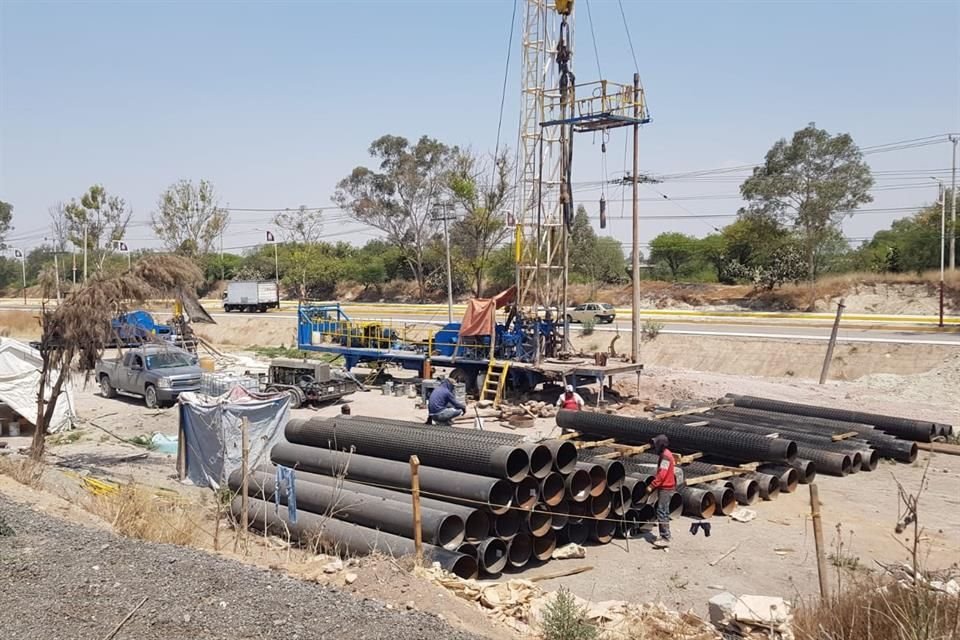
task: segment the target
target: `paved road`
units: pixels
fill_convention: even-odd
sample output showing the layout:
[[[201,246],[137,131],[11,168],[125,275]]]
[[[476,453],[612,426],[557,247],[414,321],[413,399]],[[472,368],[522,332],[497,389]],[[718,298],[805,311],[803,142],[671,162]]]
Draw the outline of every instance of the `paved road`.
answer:
[[[783,340],[804,340],[827,341],[834,316],[826,313],[662,310],[643,310],[641,319],[662,323],[661,334],[718,336]],[[851,314],[844,316],[838,340],[842,342],[869,342],[911,344],[926,344],[960,347],[960,317],[954,316],[945,318],[946,328],[938,328],[936,316],[904,315]],[[341,308],[354,320],[380,320],[397,328],[406,323],[425,323],[441,325],[447,321],[446,305],[367,304],[349,304]],[[215,319],[248,316],[276,322],[296,322],[296,303],[285,302],[281,309],[264,314],[244,314],[216,312],[216,301],[204,301]],[[598,325],[595,330],[601,333],[630,332],[631,314],[618,312],[617,321],[610,325]],[[0,309],[39,310],[38,305],[8,300],[0,302]],[[454,305],[454,321],[462,315],[463,306]]]

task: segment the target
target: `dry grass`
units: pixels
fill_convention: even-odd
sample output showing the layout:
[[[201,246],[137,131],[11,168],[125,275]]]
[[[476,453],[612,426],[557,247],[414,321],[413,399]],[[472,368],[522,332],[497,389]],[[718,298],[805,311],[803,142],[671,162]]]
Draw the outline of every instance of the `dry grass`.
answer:
[[[6,475],[20,483],[33,488],[36,488],[40,486],[45,467],[43,463],[27,458],[0,456],[0,474]]]
[[[797,640],[957,640],[960,636],[960,598],[934,591],[922,585],[914,586],[871,578],[851,585],[837,596],[833,596],[823,603],[819,600],[801,603],[795,612],[794,631]]]
[[[0,311],[0,336],[5,337],[19,337],[34,338],[39,337],[40,333],[39,317],[36,313],[21,311]]]
[[[196,523],[202,518],[202,514],[192,512],[190,507],[169,498],[157,496],[148,489],[132,485],[123,485],[115,492],[91,497],[84,506],[89,511],[107,521],[118,534],[128,537],[148,541],[181,545],[194,545],[199,537],[200,531]]]

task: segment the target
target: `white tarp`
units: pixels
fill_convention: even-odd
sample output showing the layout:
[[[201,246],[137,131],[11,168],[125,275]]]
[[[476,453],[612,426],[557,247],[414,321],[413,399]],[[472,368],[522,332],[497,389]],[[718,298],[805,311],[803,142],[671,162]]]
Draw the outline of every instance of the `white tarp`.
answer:
[[[289,396],[285,394],[259,394],[237,386],[222,396],[212,397],[190,392],[181,394],[178,399],[180,419],[178,465],[180,476],[199,486],[218,487],[224,485],[230,473],[242,466],[242,419],[246,417],[249,446],[249,469],[270,461],[270,452],[274,444],[284,439],[284,428],[289,418]]]
[[[4,403],[33,425],[36,421],[38,393],[40,381],[41,356],[39,352],[24,343],[8,338],[0,338],[0,403]],[[53,433],[71,428],[74,405],[70,381],[66,380],[50,423],[47,427],[47,431]],[[51,385],[57,374],[54,370],[50,376],[45,396],[48,401],[52,393]]]

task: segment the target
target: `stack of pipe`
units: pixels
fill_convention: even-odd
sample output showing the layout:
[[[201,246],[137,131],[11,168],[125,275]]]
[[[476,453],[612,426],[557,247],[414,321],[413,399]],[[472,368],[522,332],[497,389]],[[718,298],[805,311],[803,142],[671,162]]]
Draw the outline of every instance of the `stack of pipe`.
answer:
[[[647,503],[645,474],[628,474],[618,461],[581,459],[574,443],[555,439],[531,444],[518,435],[436,426],[363,416],[343,416],[327,419],[290,419],[285,430],[286,441],[272,447],[271,463],[295,469],[298,522],[291,523],[284,491],[277,492],[275,466],[265,465],[248,475],[249,515],[252,525],[296,536],[320,533],[322,541],[334,544],[340,535],[346,538],[345,548],[359,553],[379,549],[407,554],[415,534],[412,515],[410,456],[418,456],[421,518],[420,531],[428,559],[459,575],[496,574],[550,558],[556,546],[565,542],[606,544],[615,534],[630,536],[648,529],[655,518],[653,507]],[[236,473],[230,479],[231,487],[238,490],[243,479]],[[683,505],[679,494],[675,499],[678,511]]]

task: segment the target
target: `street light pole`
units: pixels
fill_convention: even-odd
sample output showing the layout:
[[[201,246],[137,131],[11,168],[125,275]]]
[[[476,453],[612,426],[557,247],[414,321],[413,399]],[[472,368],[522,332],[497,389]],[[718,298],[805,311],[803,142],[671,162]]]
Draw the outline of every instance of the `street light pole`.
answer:
[[[438,203],[435,207],[443,211],[442,217],[446,258],[447,297],[448,315],[448,323],[452,323],[453,318],[452,313],[452,304],[453,300],[452,289],[452,272],[449,235],[448,230],[448,219],[447,210],[453,206],[452,203],[447,202],[443,203]]]
[[[941,205],[940,253],[939,301],[939,319],[938,328],[944,328],[944,281],[945,259],[945,232],[946,210],[946,191],[945,186],[942,181],[936,178],[930,178],[938,182],[938,194]]]
[[[26,288],[25,265],[25,251],[21,249],[16,250],[20,255],[21,262],[22,276],[22,289],[24,306],[27,306]]]
[[[949,139],[952,143],[951,191],[951,221],[950,244],[950,267],[951,271],[956,271],[956,238],[957,234],[956,217],[957,206],[956,204],[957,190],[956,181],[957,159],[957,145],[960,137],[950,134]]]
[[[85,285],[87,281],[88,249],[88,225],[86,221],[84,222],[83,241],[83,281]]]

